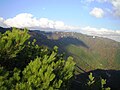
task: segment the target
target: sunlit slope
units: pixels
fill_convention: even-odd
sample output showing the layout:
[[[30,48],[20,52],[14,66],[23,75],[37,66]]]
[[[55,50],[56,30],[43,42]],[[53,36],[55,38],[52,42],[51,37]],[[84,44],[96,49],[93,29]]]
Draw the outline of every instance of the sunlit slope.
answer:
[[[72,55],[77,63],[77,65],[84,69],[85,70],[98,69],[96,68],[105,69],[120,69],[120,43],[112,40],[100,37],[96,37],[84,35],[79,33],[63,32],[56,32],[49,35],[48,33],[47,36],[51,41],[51,39],[56,41],[55,45],[58,45],[60,49],[65,49],[61,51],[65,51],[68,55]],[[70,39],[65,39],[68,38]],[[57,42],[58,41],[60,42]],[[67,43],[69,44],[66,44]]]

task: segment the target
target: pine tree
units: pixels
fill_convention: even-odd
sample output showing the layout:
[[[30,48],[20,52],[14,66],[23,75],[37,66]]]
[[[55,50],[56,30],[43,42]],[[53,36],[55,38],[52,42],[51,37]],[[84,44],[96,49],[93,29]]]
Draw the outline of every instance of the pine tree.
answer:
[[[27,32],[29,32],[25,29],[26,30],[22,30],[16,29],[15,28],[11,31],[7,31],[3,34],[0,34],[0,77],[0,89],[3,90],[10,90],[8,89],[17,90],[34,90],[38,89],[43,90],[55,90],[59,89],[63,90],[64,89],[68,89],[70,80],[73,77],[74,73],[74,68],[75,64],[72,57],[68,57],[68,59],[66,60],[64,59],[63,54],[58,54],[57,48],[59,47],[55,46],[53,50],[44,47],[38,46],[39,45],[35,44],[36,40],[35,39],[31,42],[28,40],[30,36]]]

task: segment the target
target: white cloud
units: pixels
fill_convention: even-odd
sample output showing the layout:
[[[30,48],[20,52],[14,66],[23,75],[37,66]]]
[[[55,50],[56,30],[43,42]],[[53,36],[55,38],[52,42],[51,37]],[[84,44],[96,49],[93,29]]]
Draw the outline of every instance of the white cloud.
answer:
[[[56,21],[50,20],[46,18],[40,18],[38,19],[32,16],[34,15],[31,14],[25,13],[21,13],[23,14],[20,14],[12,18],[10,18],[4,21],[4,23],[10,27],[15,27],[22,28],[26,27],[30,29],[41,29],[42,28],[53,29],[66,30],[67,29],[72,30],[73,29],[77,29],[77,27],[65,25],[64,22],[60,21]]]
[[[104,11],[100,8],[95,8],[97,7],[93,8],[93,9],[89,14],[96,17],[97,18],[102,18],[104,15]]]
[[[93,2],[97,2],[102,4],[103,3],[108,3],[112,5],[112,9],[109,11],[112,11],[113,16],[117,16],[120,17],[120,0],[83,0],[85,1],[82,0],[82,2],[89,4]]]
[[[120,16],[120,0],[109,0],[109,2],[113,5],[113,9],[115,13],[115,16],[116,14],[119,18]]]
[[[6,24],[10,27],[16,27],[20,28],[27,27],[35,27],[39,26],[37,19],[33,17],[33,15],[25,13],[21,13],[23,14],[20,14],[14,17],[15,18],[10,18],[6,20],[5,19],[5,24]]]

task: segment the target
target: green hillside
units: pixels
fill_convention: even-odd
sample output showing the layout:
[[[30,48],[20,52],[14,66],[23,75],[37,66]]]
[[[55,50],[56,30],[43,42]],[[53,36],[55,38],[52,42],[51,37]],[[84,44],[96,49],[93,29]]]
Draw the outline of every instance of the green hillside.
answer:
[[[77,62],[77,65],[83,69],[87,71],[97,69],[106,69],[106,70],[110,69],[114,69],[119,70],[120,68],[120,43],[113,40],[107,39],[108,38],[96,37],[90,36],[79,33],[67,32],[45,32],[33,31],[30,33],[34,35],[31,37],[38,39],[37,41],[40,41],[37,43],[45,45],[49,47],[54,47],[52,46],[56,45],[58,46],[60,50],[58,51],[64,52],[68,55],[70,55],[74,57],[75,62]],[[43,38],[45,39],[42,39]]]

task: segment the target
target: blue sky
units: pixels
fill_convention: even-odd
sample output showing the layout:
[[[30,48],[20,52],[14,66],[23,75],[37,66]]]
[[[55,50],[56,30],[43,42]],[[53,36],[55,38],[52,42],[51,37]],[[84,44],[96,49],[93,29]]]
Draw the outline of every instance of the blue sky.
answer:
[[[97,18],[89,14],[90,10],[91,10],[95,7],[101,8],[105,8],[112,9],[112,5],[109,3],[104,3],[94,2],[88,3],[90,2],[83,2],[85,3],[81,2],[86,0],[83,0],[49,0],[1,0],[0,3],[0,17],[3,17],[5,19],[14,17],[18,14],[23,13],[29,13],[33,15],[38,18],[47,18],[53,20],[63,21],[65,23],[70,25],[81,26],[87,26],[96,27],[100,28],[100,27],[104,28],[115,29],[120,29],[120,18],[119,20],[115,18],[109,16],[105,16],[102,18]]]
[[[68,27],[69,26],[76,26],[82,28],[90,27],[91,29],[95,28],[95,29],[100,31],[104,30],[102,29],[103,27],[105,31],[106,30],[111,30],[119,32],[120,30],[120,11],[119,6],[120,8],[120,4],[119,0],[0,0],[0,23],[2,25],[21,27],[21,25],[24,25],[27,21],[28,20],[29,22],[34,20],[35,23],[39,22],[40,25],[36,24],[35,25],[34,27],[42,25],[45,25],[41,27],[45,27],[49,28],[49,26],[53,28],[53,27],[57,27],[57,29],[62,28],[60,27],[65,26],[64,29]],[[55,26],[51,26],[52,24],[56,24],[56,20],[57,21],[57,25]],[[50,25],[48,26],[44,24],[49,23]],[[25,27],[27,27],[29,23],[27,23]],[[26,18],[26,17],[30,17],[27,20]],[[21,21],[21,19],[24,19],[24,22],[23,20]],[[28,14],[30,14],[31,15],[26,15]],[[43,18],[42,19],[42,20],[39,19]],[[60,25],[60,26],[58,25],[59,23]],[[74,28],[73,28],[74,30],[76,29]],[[19,17],[16,16],[18,15]],[[38,21],[40,20],[41,22]],[[31,27],[33,26],[28,26]],[[24,13],[25,15],[23,15]],[[19,22],[20,20],[21,22]],[[17,21],[17,25],[16,23]],[[22,24],[20,23],[22,22]],[[16,17],[18,18],[15,18]],[[32,23],[33,25],[33,22]],[[42,23],[43,22],[45,23]]]

